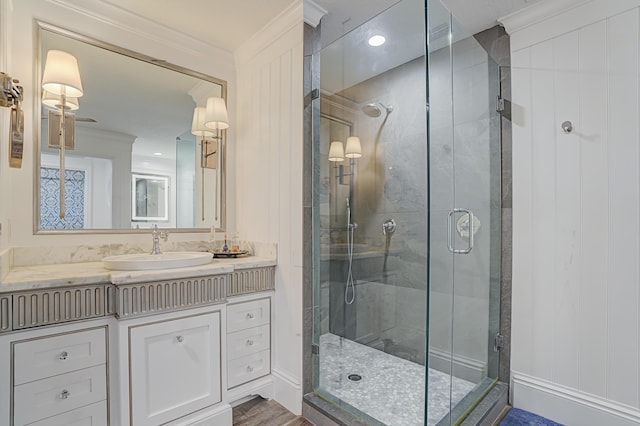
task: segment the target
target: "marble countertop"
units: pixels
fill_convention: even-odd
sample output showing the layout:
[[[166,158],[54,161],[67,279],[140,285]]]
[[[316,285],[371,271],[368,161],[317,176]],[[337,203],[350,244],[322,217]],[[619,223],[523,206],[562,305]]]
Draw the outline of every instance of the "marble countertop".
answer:
[[[30,290],[41,288],[61,287],[73,285],[101,284],[110,283],[120,285],[180,278],[186,278],[229,273],[235,270],[273,266],[277,265],[276,259],[256,256],[250,256],[242,258],[222,259],[216,258],[206,265],[184,268],[162,269],[143,271],[125,271],[109,270],[104,268],[102,262],[88,262],[14,267],[0,282],[0,293]]]

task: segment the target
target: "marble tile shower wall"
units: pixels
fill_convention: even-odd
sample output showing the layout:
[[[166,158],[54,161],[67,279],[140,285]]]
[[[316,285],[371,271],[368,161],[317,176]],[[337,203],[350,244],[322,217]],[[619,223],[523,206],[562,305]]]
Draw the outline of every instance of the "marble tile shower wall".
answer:
[[[335,254],[321,264],[321,276],[326,278],[321,293],[323,310],[322,332],[330,331],[419,363],[425,363],[427,263],[427,191],[425,91],[424,58],[419,58],[342,92],[349,111],[347,120],[353,122],[353,132],[361,138],[363,154],[358,160],[352,198],[353,220],[359,224],[355,236],[357,246],[354,264],[357,293],[355,304],[347,307],[341,301],[347,269],[346,257]],[[465,200],[465,207],[472,208],[486,228],[477,234],[476,248],[473,254],[462,260],[456,259],[456,323],[457,328],[456,354],[486,363],[486,353],[490,240],[491,195],[489,170],[493,155],[499,155],[499,151],[491,152],[490,139],[498,120],[490,113],[489,65],[486,53],[472,38],[454,45],[454,91],[455,123],[451,116],[451,83],[448,50],[431,54],[431,189],[432,193],[431,250],[432,285],[431,348],[443,352],[450,352],[453,259],[447,250],[446,217],[453,204],[453,163],[455,154],[457,200]],[[360,107],[374,101],[393,106],[393,112],[373,119],[362,113]],[[323,244],[345,244],[346,232],[320,233]],[[398,223],[397,231],[388,239],[382,232],[382,223],[391,217]],[[332,208],[328,200],[324,206],[322,228],[326,230],[331,222]],[[455,150],[452,143],[455,134]]]

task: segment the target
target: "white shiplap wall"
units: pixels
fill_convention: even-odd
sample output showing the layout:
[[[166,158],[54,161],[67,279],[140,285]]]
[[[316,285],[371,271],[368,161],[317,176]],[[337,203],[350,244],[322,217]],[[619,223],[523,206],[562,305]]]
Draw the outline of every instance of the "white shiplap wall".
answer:
[[[512,373],[514,405],[567,424],[586,425],[630,425],[640,423],[640,326],[640,225],[639,34],[640,12],[637,2],[611,0],[611,14],[601,13],[596,20],[594,11],[606,11],[607,0],[596,0],[567,12],[574,28],[562,27],[561,16],[554,16],[556,30],[550,31],[549,21],[523,28],[530,43],[516,33],[512,37],[513,131],[513,208],[514,214],[513,243]],[[565,120],[573,122],[574,131],[566,135],[560,127]]]
[[[274,394],[277,401],[296,414],[301,413],[302,393],[302,218],[303,211],[302,188],[303,138],[303,26],[302,1],[294,4],[235,53],[238,85],[238,125],[236,179],[237,224],[241,238],[249,237],[257,241],[274,242],[278,243],[278,266],[276,272],[276,291],[272,308],[275,312],[275,322],[272,326],[273,341],[272,346],[273,358]]]

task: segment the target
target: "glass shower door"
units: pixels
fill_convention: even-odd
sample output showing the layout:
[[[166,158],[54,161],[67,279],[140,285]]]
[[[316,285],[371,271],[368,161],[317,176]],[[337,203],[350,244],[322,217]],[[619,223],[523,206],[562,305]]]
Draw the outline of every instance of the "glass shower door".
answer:
[[[501,229],[500,156],[500,118],[495,108],[498,91],[498,67],[473,35],[466,32],[439,0],[428,0],[429,42],[429,106],[430,204],[430,283],[429,364],[432,368],[449,375],[449,413],[436,424],[458,424],[496,382],[499,357],[492,347],[499,323],[500,255]],[[429,394],[436,388],[437,382],[431,382],[428,388]],[[432,412],[445,407],[431,407]]]

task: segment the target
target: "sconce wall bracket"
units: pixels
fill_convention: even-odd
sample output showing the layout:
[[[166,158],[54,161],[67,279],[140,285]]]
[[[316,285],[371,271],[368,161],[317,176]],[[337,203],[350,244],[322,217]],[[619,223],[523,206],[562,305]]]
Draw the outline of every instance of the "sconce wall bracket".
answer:
[[[11,78],[7,73],[0,72],[0,81],[1,85],[0,98],[0,106],[12,108],[13,107],[19,106],[23,99],[23,86],[18,85],[19,81]]]
[[[23,87],[19,85],[19,80],[11,78],[7,73],[0,72],[0,107],[6,107],[11,108],[10,120],[9,137],[10,142],[9,149],[9,166],[15,168],[19,168],[22,164],[24,135],[24,115],[20,105],[23,100]]]

